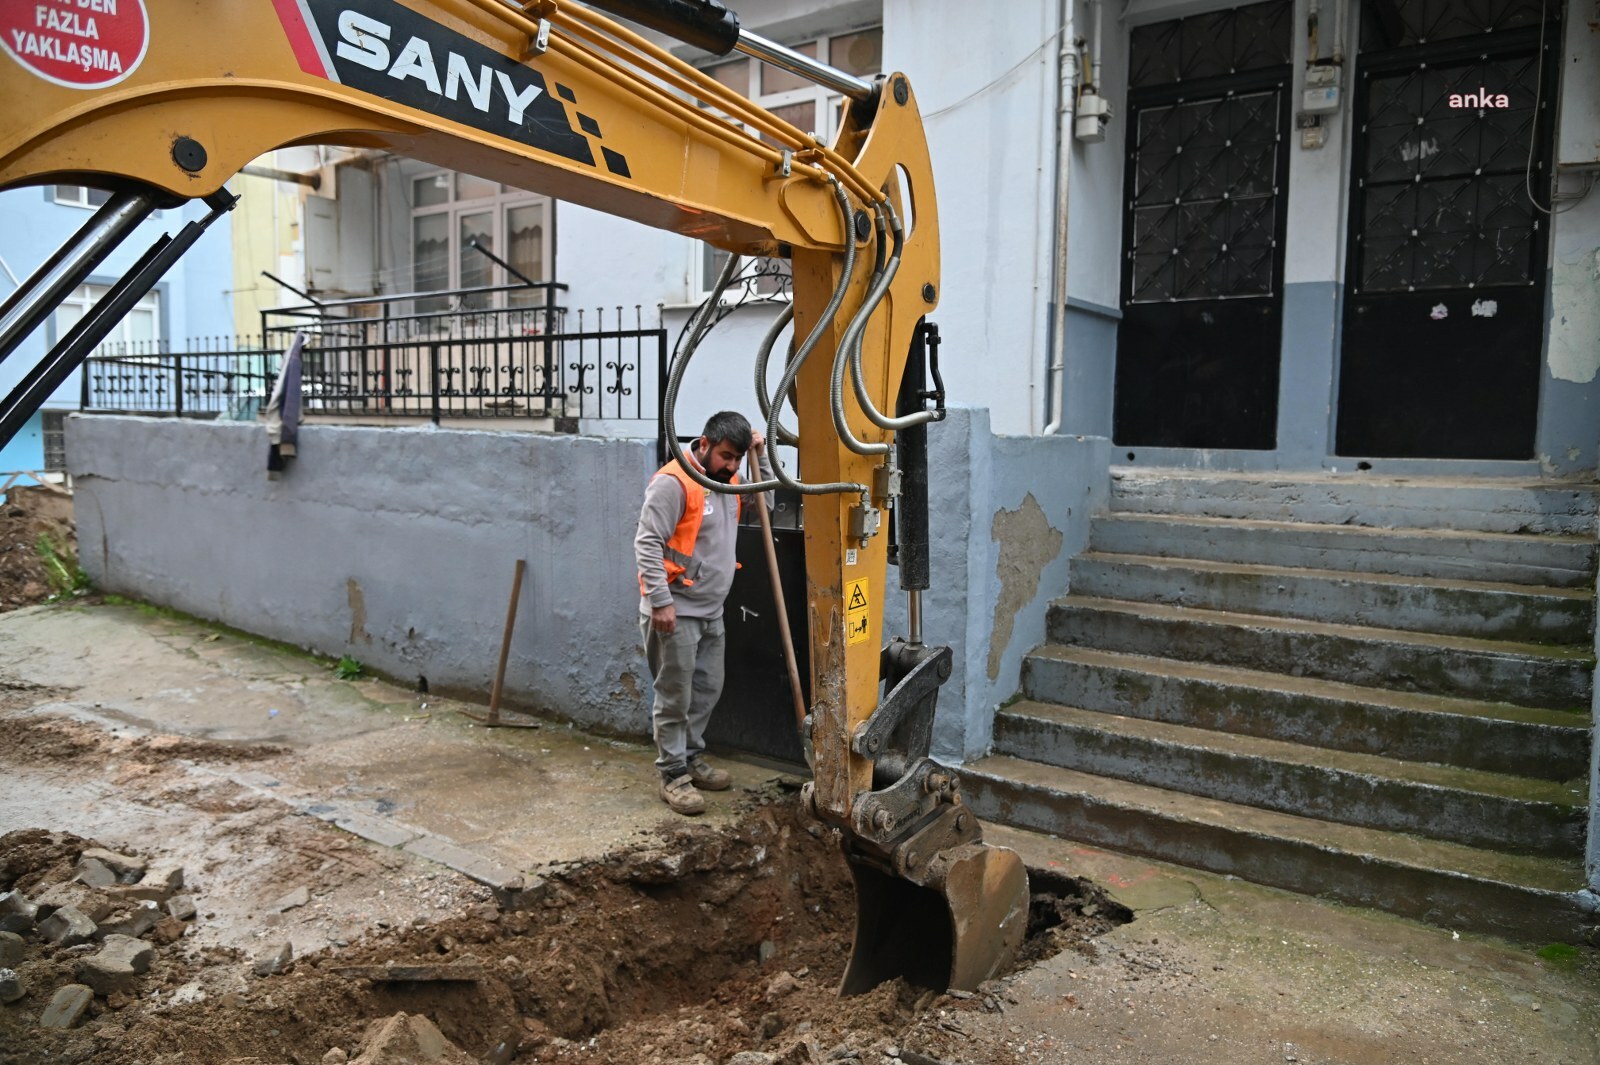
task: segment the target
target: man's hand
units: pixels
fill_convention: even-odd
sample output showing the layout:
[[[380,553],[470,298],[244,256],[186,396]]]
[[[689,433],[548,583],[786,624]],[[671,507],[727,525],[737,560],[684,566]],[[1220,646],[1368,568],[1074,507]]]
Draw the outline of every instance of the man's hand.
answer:
[[[750,450],[758,456],[763,453],[765,442],[763,434],[758,430],[752,429]]]
[[[670,604],[665,606],[651,608],[651,626],[653,630],[664,635],[670,635],[675,632],[676,624],[676,618],[675,605]]]

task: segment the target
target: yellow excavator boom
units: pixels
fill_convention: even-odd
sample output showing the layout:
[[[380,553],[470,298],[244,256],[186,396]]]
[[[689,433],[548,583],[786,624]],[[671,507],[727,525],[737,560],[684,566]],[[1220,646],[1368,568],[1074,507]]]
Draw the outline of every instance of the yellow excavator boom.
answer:
[[[570,0],[439,0],[429,3],[388,0],[88,0],[0,5],[0,189],[47,183],[87,184],[116,193],[92,224],[0,307],[0,359],[11,353],[66,285],[152,209],[201,197],[219,213],[233,203],[223,185],[250,162],[276,148],[316,144],[387,150],[706,241],[731,253],[792,259],[794,336],[807,338],[789,371],[797,414],[798,478],[806,487],[805,531],[811,656],[812,809],[842,831],[862,889],[852,990],[905,971],[929,983],[969,986],[993,973],[1021,940],[1027,880],[1014,854],[981,844],[977,822],[961,805],[958,777],[925,758],[933,694],[949,667],[919,641],[888,643],[882,630],[888,559],[882,520],[900,498],[895,435],[936,416],[896,414],[903,376],[922,319],[938,305],[938,213],[926,140],[911,83],[899,72],[865,82],[809,61],[803,70],[844,92],[841,130],[829,145],[760,108],[620,23]],[[772,62],[797,58],[743,30],[717,0],[595,0],[597,4],[713,49],[739,47]],[[73,335],[0,407],[0,444],[88,350],[92,335]],[[949,920],[949,940],[926,976],[909,963],[877,963],[926,931],[882,921],[870,910],[893,909],[916,922]],[[140,263],[146,288],[198,229]],[[896,896],[901,883],[925,894],[926,914]],[[101,317],[116,314],[128,293],[113,290]]]

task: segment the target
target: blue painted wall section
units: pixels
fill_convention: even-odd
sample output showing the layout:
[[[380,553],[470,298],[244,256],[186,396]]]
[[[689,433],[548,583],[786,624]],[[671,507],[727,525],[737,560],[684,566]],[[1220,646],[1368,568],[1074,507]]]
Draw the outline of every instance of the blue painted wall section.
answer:
[[[230,224],[227,215],[214,223],[191,250],[170,269],[161,284],[163,335],[180,350],[185,337],[226,335],[233,332],[230,288],[232,276]],[[0,192],[0,300],[7,296],[93,215],[91,209],[55,203],[51,187],[31,187]],[[176,232],[184,223],[203,217],[207,209],[197,201],[178,209],[157,213],[95,269],[90,281],[107,285],[123,274],[162,232]],[[55,336],[52,322],[38,328],[0,367],[0,395],[8,393],[43,358]],[[0,452],[0,471],[42,469],[43,463],[41,420],[36,415],[12,443]],[[81,381],[76,373],[45,404],[49,410],[77,410]]]

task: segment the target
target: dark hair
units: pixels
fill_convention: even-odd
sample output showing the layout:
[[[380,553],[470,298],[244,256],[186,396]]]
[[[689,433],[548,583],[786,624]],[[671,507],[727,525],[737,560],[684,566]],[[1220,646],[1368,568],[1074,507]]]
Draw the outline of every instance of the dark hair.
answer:
[[[752,439],[751,427],[745,416],[733,411],[721,411],[711,416],[706,423],[702,433],[708,448],[713,448],[719,443],[725,441],[731,445],[742,455],[749,450]]]

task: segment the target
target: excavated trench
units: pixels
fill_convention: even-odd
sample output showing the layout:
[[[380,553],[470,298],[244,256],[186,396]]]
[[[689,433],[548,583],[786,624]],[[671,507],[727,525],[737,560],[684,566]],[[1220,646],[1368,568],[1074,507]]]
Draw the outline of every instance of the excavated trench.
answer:
[[[0,1061],[286,1062],[358,1061],[375,1065],[408,1060],[400,1049],[375,1045],[371,1028],[397,1013],[426,1015],[465,1056],[444,1061],[725,1062],[742,1051],[764,1052],[785,1063],[844,1059],[851,1051],[871,1061],[892,1045],[906,1062],[973,1050],[959,1023],[961,1013],[998,1009],[998,986],[946,996],[895,982],[849,1000],[835,994],[849,951],[855,904],[850,878],[832,833],[802,817],[793,798],[761,804],[728,831],[687,825],[649,844],[548,875],[545,889],[529,909],[504,913],[490,903],[419,926],[397,928],[299,958],[281,975],[247,976],[252,961],[240,950],[195,957],[164,947],[146,981],[167,991],[120,1007],[117,1042],[107,1045],[86,1026],[65,1033],[0,1021]],[[1066,949],[1093,951],[1092,939],[1132,916],[1089,883],[1035,871],[1029,930],[1019,969]],[[29,943],[30,984],[60,983],[71,958],[35,940]],[[0,866],[14,887],[50,857],[35,854]],[[207,970],[229,972],[231,984],[210,980],[211,993],[174,993],[173,988],[208,986]],[[58,858],[69,862],[85,841],[67,839]],[[108,1008],[97,998],[90,1016]]]

